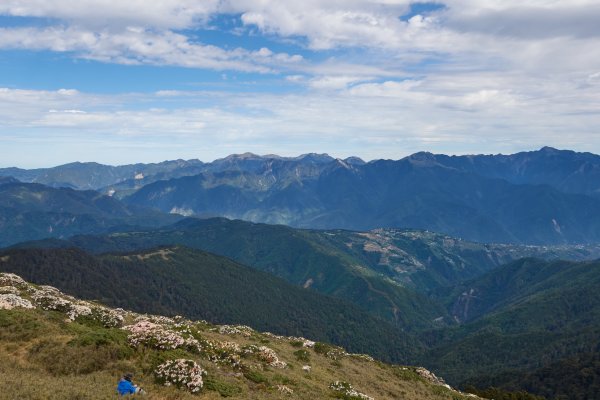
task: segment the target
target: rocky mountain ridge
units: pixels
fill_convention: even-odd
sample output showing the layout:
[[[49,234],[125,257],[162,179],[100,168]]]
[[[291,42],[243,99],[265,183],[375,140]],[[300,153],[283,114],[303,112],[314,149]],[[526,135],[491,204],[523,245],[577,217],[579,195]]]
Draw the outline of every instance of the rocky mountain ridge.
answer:
[[[297,157],[259,156],[250,153],[229,156],[209,163],[179,160],[153,164],[137,164],[115,167],[89,163],[78,163],[42,170],[1,169],[0,174],[31,182],[42,182],[48,185],[95,189],[123,200],[129,205],[155,208],[165,213],[205,217],[220,216],[274,224],[283,224],[302,228],[366,230],[378,228],[405,228],[431,230],[474,241],[528,244],[563,244],[596,243],[600,240],[600,201],[598,197],[600,170],[600,155],[545,148],[538,151],[505,155],[451,156],[417,153],[399,160],[375,160],[367,163],[353,157],[343,160],[320,154],[308,154]]]

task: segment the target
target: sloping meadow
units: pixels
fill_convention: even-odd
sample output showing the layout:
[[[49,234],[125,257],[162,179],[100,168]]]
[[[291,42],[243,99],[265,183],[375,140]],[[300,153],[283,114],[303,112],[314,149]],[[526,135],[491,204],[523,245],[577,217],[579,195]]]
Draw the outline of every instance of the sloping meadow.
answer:
[[[135,313],[121,309],[114,309],[66,295],[52,287],[33,285],[13,274],[0,273],[0,384],[3,398],[54,399],[77,398],[114,399],[117,380],[124,372],[134,372],[134,381],[146,391],[146,398],[153,399],[219,398],[224,397],[259,399],[299,398],[304,399],[328,398],[359,399],[453,399],[474,398],[455,391],[426,369],[384,364],[367,355],[348,353],[342,348],[300,337],[290,337],[258,332],[248,326],[214,325],[207,322]]]

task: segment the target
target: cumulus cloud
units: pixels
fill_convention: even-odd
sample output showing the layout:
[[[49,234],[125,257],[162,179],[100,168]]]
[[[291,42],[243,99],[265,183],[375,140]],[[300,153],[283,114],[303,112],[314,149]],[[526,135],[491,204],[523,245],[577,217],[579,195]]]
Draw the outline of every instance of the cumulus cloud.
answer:
[[[41,0],[3,0],[0,4],[0,14],[18,16],[53,18],[91,27],[110,27],[114,29],[124,28],[132,26],[166,29],[181,29],[206,22],[210,15],[217,10],[219,0],[163,0],[159,1],[131,0],[124,1],[116,0],[55,0],[51,1]]]
[[[302,61],[302,56],[283,53],[275,53],[265,48],[255,51],[250,51],[240,48],[225,50],[215,46],[193,43],[186,36],[169,31],[158,32],[132,28],[117,33],[105,30],[95,32],[72,27],[50,27],[46,28],[0,28],[0,48],[9,49],[28,49],[75,53],[76,57],[112,63],[131,64],[172,65],[220,70],[234,70],[267,73],[274,67],[285,67],[285,65]]]
[[[555,70],[572,68],[574,64],[584,68],[598,64],[600,55],[591,49],[597,46],[600,33],[600,4],[595,0],[554,1],[540,0],[517,1],[513,0],[444,0],[442,8],[404,18],[411,10],[411,0],[308,0],[300,2],[233,0],[167,0],[158,2],[102,0],[58,0],[51,2],[40,0],[7,0],[0,4],[0,14],[52,18],[57,23],[44,30],[3,30],[3,47],[74,51],[85,56],[107,62],[171,64],[213,69],[238,69],[244,71],[280,71],[278,64],[298,60],[297,55],[273,54],[267,49],[256,52],[240,49],[231,51],[195,42],[183,33],[182,29],[211,28],[216,17],[226,14],[239,19],[244,26],[257,29],[260,33],[283,39],[304,38],[309,48],[316,51],[354,47],[373,53],[384,52],[388,69],[403,67],[434,59],[439,63],[456,67],[490,68],[495,67],[516,68],[521,65],[534,69],[552,65]],[[369,59],[362,59],[355,64],[370,65]]]

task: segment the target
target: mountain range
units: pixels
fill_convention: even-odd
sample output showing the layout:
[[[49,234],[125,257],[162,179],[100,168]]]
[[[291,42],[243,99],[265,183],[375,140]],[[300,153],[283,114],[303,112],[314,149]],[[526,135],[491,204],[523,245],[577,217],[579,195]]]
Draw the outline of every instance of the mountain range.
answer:
[[[48,237],[66,237],[80,233],[95,233],[106,232],[112,228],[128,226],[157,226],[174,222],[179,219],[177,216],[165,214],[133,205],[129,206],[115,199],[91,190],[84,191],[67,188],[54,188],[40,184],[19,182],[12,179],[4,179],[0,184],[0,246],[5,246],[22,241],[40,239]]]
[[[327,155],[309,154],[297,157],[261,156],[250,154],[234,155],[208,163],[193,160],[111,167],[94,164],[73,164],[42,170],[1,169],[0,174],[29,182],[42,182],[51,186],[68,186],[83,189],[92,188],[122,199],[126,204],[154,208],[162,212],[205,217],[219,216],[305,228],[367,230],[378,228],[401,228],[426,229],[474,241],[532,244],[594,243],[600,241],[600,202],[598,198],[600,157],[592,154],[545,148],[538,151],[508,155],[449,156],[418,153],[396,161],[380,160],[365,162],[357,158],[335,159]]]

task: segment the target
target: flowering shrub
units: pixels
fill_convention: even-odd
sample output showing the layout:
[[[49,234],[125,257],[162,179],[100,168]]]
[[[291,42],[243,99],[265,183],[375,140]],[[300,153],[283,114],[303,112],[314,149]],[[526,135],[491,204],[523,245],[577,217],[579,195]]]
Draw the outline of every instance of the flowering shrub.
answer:
[[[276,387],[279,393],[286,394],[293,394],[294,392],[292,389],[287,386],[283,385],[277,385]]]
[[[0,286],[0,294],[9,294],[20,295],[20,290],[15,287],[11,286]]]
[[[301,347],[310,348],[314,347],[316,342],[310,340],[303,337],[287,336],[282,336],[274,334],[270,332],[264,332],[263,335],[271,339],[283,341],[288,341],[292,346],[297,347]]]
[[[5,309],[9,310],[15,308],[19,308],[32,309],[36,307],[29,301],[13,293],[9,293],[7,294],[0,294],[0,309]]]
[[[124,319],[127,313],[122,309],[110,309],[102,307],[97,307],[92,310],[92,314],[93,318],[101,323],[105,327],[110,328],[119,327],[123,325]]]
[[[35,304],[44,310],[53,310],[63,312],[68,312],[71,308],[72,302],[68,300],[58,296],[59,293],[56,289],[47,287],[40,287],[40,289],[35,291],[32,296],[32,299]]]
[[[141,315],[137,317],[136,316],[135,322],[145,321],[149,321],[156,324],[167,325],[175,325],[176,321],[172,318],[166,317],[167,316],[149,315]]]
[[[259,347],[255,345],[250,345],[243,348],[243,354],[250,355],[254,355],[260,360],[266,363],[270,366],[277,368],[287,368],[287,363],[278,359],[278,357],[275,351],[265,346],[261,346]]]
[[[286,338],[293,346],[298,347],[312,348],[315,346],[315,342],[305,338],[301,337],[288,337]]]
[[[185,337],[179,332],[173,330],[161,325],[143,319],[132,325],[126,326],[122,328],[131,332],[128,338],[129,344],[133,347],[137,347],[143,345],[163,350],[174,349],[184,347],[191,350],[200,351],[200,343],[194,338],[190,336]]]
[[[316,353],[321,354],[329,358],[334,360],[338,360],[348,355],[342,348],[324,343],[318,342],[314,344],[314,349]]]
[[[210,361],[217,363],[228,364],[235,368],[241,367],[241,362],[240,358],[241,348],[237,343],[233,342],[226,341],[222,342],[218,341],[213,341],[215,342],[211,342],[212,348],[210,352],[207,352],[207,356]]]
[[[443,379],[437,376],[432,372],[423,367],[419,367],[415,369],[416,373],[425,379],[434,384],[443,386],[449,389],[452,389]]]
[[[92,309],[89,307],[85,305],[77,304],[71,304],[69,305],[69,309],[67,312],[67,316],[69,320],[73,321],[77,318],[83,316],[88,316],[92,314]]]
[[[21,289],[25,289],[29,286],[27,282],[17,275],[10,273],[0,273],[0,286],[8,286],[15,287]]]
[[[356,391],[350,383],[342,381],[335,381],[329,385],[329,388],[335,392],[336,392],[337,396],[347,400],[374,400],[374,398],[362,393]]]
[[[156,380],[159,383],[168,386],[173,385],[179,388],[185,388],[189,390],[193,393],[199,392],[203,386],[203,375],[206,375],[206,371],[201,368],[194,360],[180,359],[176,360],[169,360],[157,367],[154,372]]]
[[[218,328],[218,332],[221,334],[234,335],[238,334],[243,336],[246,337],[250,337],[255,331],[251,328],[247,326],[243,325],[223,325]]]
[[[285,340],[288,339],[284,336],[274,334],[271,332],[262,332],[262,335],[267,337],[271,339],[278,340]]]

